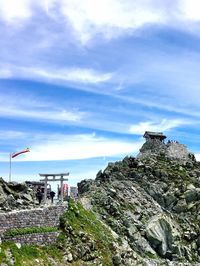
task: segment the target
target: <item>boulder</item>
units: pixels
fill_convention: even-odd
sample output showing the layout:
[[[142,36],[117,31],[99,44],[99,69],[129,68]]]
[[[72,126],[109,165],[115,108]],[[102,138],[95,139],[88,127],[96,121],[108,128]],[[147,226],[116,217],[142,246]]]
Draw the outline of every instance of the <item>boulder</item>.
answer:
[[[180,199],[182,200],[179,200],[177,204],[175,204],[177,205],[173,207],[173,211],[175,211],[177,213],[186,212],[187,210],[187,204],[185,199]]]
[[[23,193],[22,198],[28,201],[33,201],[33,199],[30,194],[24,194]]]
[[[188,203],[198,200],[198,193],[195,188],[194,189],[190,189],[185,192],[184,195],[185,198],[187,203]]]
[[[172,253],[173,253],[173,245],[175,244],[176,240],[180,237],[178,232],[175,227],[172,220],[168,217],[165,215],[161,214],[154,217],[149,221],[146,227],[146,236],[150,244],[155,251],[162,257],[166,258],[170,258]]]
[[[79,195],[83,194],[90,190],[91,187],[94,182],[94,180],[90,179],[86,179],[88,180],[84,180],[77,184],[78,188],[78,191]]]
[[[170,192],[165,195],[164,196],[164,204],[167,209],[170,209],[177,203],[177,199],[175,195],[173,194],[175,193]]]

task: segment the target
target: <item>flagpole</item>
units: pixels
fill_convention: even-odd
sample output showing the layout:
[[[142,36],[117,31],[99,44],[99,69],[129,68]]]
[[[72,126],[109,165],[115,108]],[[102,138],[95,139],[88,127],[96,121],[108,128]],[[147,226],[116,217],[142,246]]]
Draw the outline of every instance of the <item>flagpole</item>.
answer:
[[[12,156],[10,152],[10,160],[9,173],[9,182],[11,182],[11,158]]]
[[[10,154],[10,161],[9,165],[10,163],[9,168],[9,182],[11,182],[11,169],[12,171],[11,166],[11,162],[12,158],[14,158],[21,154],[28,152],[30,152],[30,150],[31,149],[27,148],[26,149],[19,152],[11,153]]]

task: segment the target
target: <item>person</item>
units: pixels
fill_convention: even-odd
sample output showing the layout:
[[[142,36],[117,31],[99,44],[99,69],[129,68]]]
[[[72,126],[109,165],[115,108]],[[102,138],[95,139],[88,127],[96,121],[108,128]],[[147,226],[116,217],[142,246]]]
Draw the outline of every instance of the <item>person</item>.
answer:
[[[51,203],[53,203],[54,195],[55,197],[55,192],[53,191],[50,192]]]
[[[40,187],[37,188],[36,196],[38,200],[40,206],[43,196],[42,191]]]

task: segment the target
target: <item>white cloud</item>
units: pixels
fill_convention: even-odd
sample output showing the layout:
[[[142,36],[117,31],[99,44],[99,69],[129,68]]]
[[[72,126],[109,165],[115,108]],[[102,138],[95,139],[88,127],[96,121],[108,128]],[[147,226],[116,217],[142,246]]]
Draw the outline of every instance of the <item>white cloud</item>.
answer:
[[[140,123],[136,125],[132,125],[130,128],[130,133],[137,134],[142,134],[146,131],[163,131],[167,131],[171,129],[175,128],[181,125],[186,124],[186,122],[181,120],[171,120],[163,119],[160,123],[150,122],[140,122]]]
[[[26,72],[33,76],[35,75],[39,77],[46,78],[51,80],[55,80],[68,81],[82,83],[89,83],[93,84],[107,81],[107,80],[111,79],[112,75],[111,73],[100,73],[92,69],[71,68],[61,69],[55,69],[51,70],[39,68],[23,68],[24,72]]]
[[[194,21],[199,21],[200,19],[200,4],[199,0],[179,0],[179,8],[181,13],[181,17],[182,19],[186,19]]]
[[[36,19],[38,11],[42,12],[51,19],[58,21],[62,21],[64,17],[66,21],[66,27],[68,27],[70,23],[76,35],[81,41],[82,43],[86,43],[94,36],[99,33],[108,38],[119,36],[119,35],[142,27],[148,24],[167,24],[176,27],[183,27],[181,24],[188,21],[195,22],[200,20],[200,5],[199,0],[185,0],[165,1],[161,2],[154,0],[125,0],[127,1],[119,0],[81,0],[42,0],[0,0],[0,19],[11,25],[20,26],[29,19]]]
[[[31,9],[31,0],[22,0],[18,1],[14,0],[0,0],[0,15],[1,19],[2,19],[8,23],[15,23],[17,19],[18,20],[25,20],[31,17],[32,14]]]
[[[200,4],[199,0],[183,0],[167,1],[145,0],[125,0],[127,1],[119,0],[103,0],[99,1],[89,0],[61,0],[61,12],[71,24],[75,32],[83,44],[88,42],[91,38],[100,33],[105,37],[109,39],[120,35],[128,33],[149,24],[164,25],[169,25],[173,27],[191,31],[192,25],[185,27],[188,22],[194,23],[200,21]]]
[[[67,122],[76,122],[81,120],[84,115],[84,113],[82,112],[76,111],[56,110],[52,111],[40,110],[20,109],[11,107],[6,109],[5,107],[0,107],[0,116],[3,117],[10,117],[15,118],[13,117],[22,118],[35,119],[43,121],[56,122],[54,123]]]
[[[59,4],[59,0],[8,0],[0,0],[0,18],[8,24],[14,26],[21,26],[23,22],[25,22],[33,17],[37,11],[38,7],[48,15],[50,10],[53,8],[54,4],[60,5]],[[17,23],[18,25],[15,24]]]
[[[12,71],[10,69],[4,68],[5,69],[0,69],[0,77],[1,79],[8,78],[12,77]]]
[[[120,32],[117,31],[125,30],[136,29],[141,27],[146,24],[151,23],[159,23],[165,20],[162,10],[158,10],[155,12],[153,1],[145,0],[126,1],[118,0],[103,0],[99,1],[89,0],[67,0],[69,1],[62,0],[62,7],[61,11],[71,23],[74,29],[79,36],[82,42],[84,43],[88,41],[92,35],[98,32],[109,38]]]
[[[87,134],[83,135],[70,135],[66,136],[58,135],[54,137],[49,137],[48,140],[35,144],[31,145],[31,152],[22,156],[24,158],[16,157],[17,160],[28,161],[38,161],[61,160],[81,159],[110,156],[128,154],[134,153],[138,151],[142,144],[140,141],[136,142],[131,142],[100,137],[95,136],[95,134]]]
[[[0,78],[16,77],[21,78],[32,78],[48,80],[53,81],[69,82],[87,84],[95,84],[105,82],[111,79],[113,75],[112,73],[102,73],[90,68],[80,68],[76,67],[72,68],[68,67],[69,68],[59,68],[57,67],[49,69],[50,68],[34,67],[26,67],[22,66],[8,65],[4,66],[2,65],[3,70],[0,70]]]
[[[79,109],[74,109],[68,110],[64,108],[57,107],[51,102],[43,102],[36,98],[26,95],[22,98],[20,92],[19,95],[9,94],[8,96],[4,94],[0,94],[0,117],[20,118],[23,119],[31,119],[56,123],[79,122],[84,118],[85,118],[87,114],[78,110]],[[26,100],[23,99],[26,98]]]

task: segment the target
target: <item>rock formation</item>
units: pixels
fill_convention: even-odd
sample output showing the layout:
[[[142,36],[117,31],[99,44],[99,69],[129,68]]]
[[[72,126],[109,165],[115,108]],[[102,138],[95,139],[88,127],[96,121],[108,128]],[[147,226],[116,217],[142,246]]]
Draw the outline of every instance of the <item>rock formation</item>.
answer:
[[[142,158],[155,155],[160,155],[164,154],[167,158],[178,160],[182,162],[182,163],[193,160],[195,159],[193,154],[188,151],[186,145],[182,144],[177,141],[173,141],[167,140],[169,141],[165,144],[163,139],[167,137],[160,132],[150,132],[146,131],[144,135],[146,139],[146,141],[142,147],[141,146],[140,152],[137,157]]]
[[[188,152],[186,146],[175,141],[164,143],[165,136],[161,133],[157,134],[151,133],[152,139],[146,134],[146,141],[137,157],[125,157],[121,162],[109,163],[105,170],[97,173],[95,180],[83,180],[78,184],[79,196],[79,202],[70,202],[69,209],[61,219],[60,226],[62,230],[57,246],[57,252],[63,254],[59,263],[55,258],[51,257],[47,260],[52,265],[75,265],[130,266],[160,266],[164,265],[173,266],[200,266],[200,162],[196,161],[194,155]],[[45,265],[45,259],[37,258],[38,265]],[[158,134],[159,138],[155,139]]]
[[[137,158],[131,157],[126,157],[121,161],[114,163],[109,163],[106,169],[98,172],[95,180],[84,180],[78,184],[80,199],[86,207],[95,210],[101,220],[113,230],[122,243],[126,243],[129,251],[133,251],[126,261],[126,250],[117,251],[118,261],[113,260],[113,265],[200,265],[200,163],[196,161],[194,155],[188,152],[185,145],[175,142],[170,142],[166,144],[157,139],[152,140],[147,140],[141,149]]]
[[[1,212],[14,210],[17,209],[25,209],[33,207],[35,204],[34,200],[35,196],[33,191],[24,183],[10,182],[8,183],[1,178],[0,179],[0,210]]]

